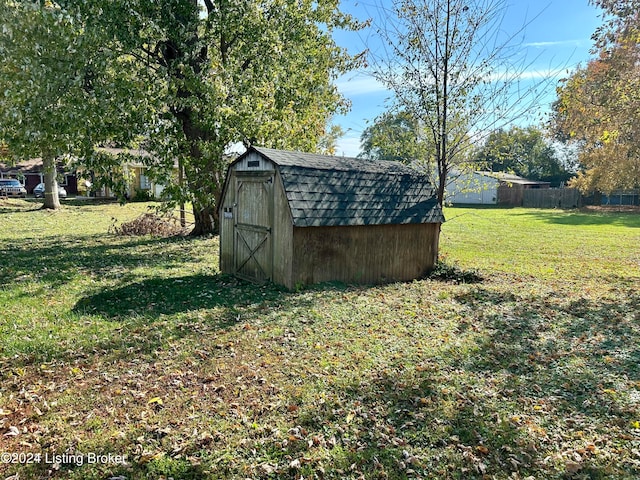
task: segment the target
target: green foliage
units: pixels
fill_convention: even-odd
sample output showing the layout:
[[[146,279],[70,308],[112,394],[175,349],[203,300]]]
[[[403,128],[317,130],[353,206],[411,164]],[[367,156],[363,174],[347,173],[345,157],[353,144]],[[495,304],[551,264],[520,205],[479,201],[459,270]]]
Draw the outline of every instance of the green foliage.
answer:
[[[343,129],[338,125],[330,125],[323,135],[319,140],[317,149],[319,153],[327,155],[336,155],[337,142],[340,137],[344,135]]]
[[[3,60],[0,65],[0,91],[2,95],[0,106],[0,138],[5,142],[12,156],[19,159],[40,157],[43,161],[46,188],[45,207],[58,208],[55,165],[57,159],[70,155],[82,158],[90,152],[96,143],[114,137],[127,140],[136,128],[136,108],[126,109],[120,101],[123,92],[132,92],[135,81],[126,65],[127,60],[118,57],[114,50],[105,45],[109,32],[92,28],[76,9],[64,9],[51,2],[19,2],[4,0],[0,3],[0,55]]]
[[[361,156],[372,159],[397,161],[407,164],[417,161],[426,164],[433,162],[434,149],[425,138],[425,133],[418,120],[405,111],[386,112],[374,120],[373,124],[365,129],[361,136]]]
[[[137,188],[134,193],[133,197],[131,199],[132,201],[137,202],[147,202],[154,199],[151,191],[147,189],[145,190]]]
[[[98,0],[60,0],[52,3],[2,1],[2,54],[9,60],[1,67],[4,98],[17,99],[2,104],[0,123],[6,127],[2,135],[13,153],[40,156],[32,140],[42,137],[53,156],[71,152],[88,161],[90,170],[109,169],[112,163],[100,168],[96,162],[105,158],[91,154],[95,144],[109,140],[125,145],[137,139],[152,156],[146,158],[149,175],[168,180],[176,160],[182,165],[185,177],[184,185],[170,184],[165,192],[174,202],[191,201],[194,211],[197,233],[212,232],[226,164],[225,151],[237,143],[306,150],[316,150],[330,117],[347,106],[333,83],[337,75],[353,65],[351,57],[333,41],[332,30],[357,28],[357,24],[340,12],[338,0],[307,2],[271,0],[263,2],[148,0],[118,0],[106,3]],[[32,128],[46,128],[33,138]],[[13,144],[25,147],[22,153]]]
[[[491,133],[484,144],[474,155],[473,161],[477,168],[497,172],[509,172],[533,180],[549,181],[556,186],[570,179],[571,173],[562,165],[554,148],[544,137],[543,132],[539,129],[531,126],[526,128],[512,127],[508,130],[501,129]]]
[[[211,232],[215,227],[211,220],[217,218],[216,203],[221,191],[226,164],[225,152],[230,146],[239,143],[305,150],[316,150],[330,117],[346,105],[332,82],[336,75],[350,66],[350,57],[334,43],[331,34],[334,28],[355,28],[351,19],[338,11],[338,2],[331,0],[316,2],[274,1],[237,4],[233,2],[204,2],[204,9],[196,1],[184,2],[166,1],[152,3],[142,0],[135,2],[125,2],[123,24],[127,25],[129,12],[134,10],[145,26],[140,31],[127,28],[115,30],[117,37],[129,53],[140,59],[138,73],[150,87],[148,95],[151,99],[147,131],[158,132],[145,140],[145,148],[154,154],[154,160],[148,166],[153,169],[177,159],[183,165],[185,185],[172,185],[164,192],[175,201],[190,201],[193,205],[197,233]],[[109,21],[118,12],[109,11]]]

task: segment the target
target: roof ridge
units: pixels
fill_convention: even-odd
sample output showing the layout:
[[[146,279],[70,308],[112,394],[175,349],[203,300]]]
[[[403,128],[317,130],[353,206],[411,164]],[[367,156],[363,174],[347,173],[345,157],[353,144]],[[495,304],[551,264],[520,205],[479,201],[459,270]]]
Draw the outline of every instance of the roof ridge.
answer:
[[[407,174],[424,175],[415,168],[396,161],[365,159],[355,157],[335,156],[317,153],[276,149],[264,147],[252,147],[252,149],[265,156],[280,166],[289,166],[298,168],[319,169],[326,171],[357,171],[361,172],[365,171],[389,174]],[[305,159],[309,162],[307,165],[303,161]]]

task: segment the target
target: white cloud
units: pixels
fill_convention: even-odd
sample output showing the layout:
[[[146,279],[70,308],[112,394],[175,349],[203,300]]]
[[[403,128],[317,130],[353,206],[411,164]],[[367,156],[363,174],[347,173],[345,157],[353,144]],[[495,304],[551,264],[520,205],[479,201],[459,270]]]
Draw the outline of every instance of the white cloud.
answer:
[[[349,134],[342,137],[337,141],[336,150],[336,155],[341,156],[352,157],[356,157],[360,152],[360,140],[359,136],[354,136]]]
[[[340,77],[336,82],[336,85],[341,93],[346,96],[364,95],[389,91],[387,87],[369,75],[362,73],[357,73]]]
[[[336,85],[341,93],[347,97],[354,97],[360,95],[369,95],[379,93],[389,93],[392,91],[386,86],[371,76],[364,73],[354,73],[356,74],[346,75],[341,77],[336,81]],[[520,80],[528,80],[559,79],[566,75],[568,69],[564,68],[549,68],[545,69],[534,69],[521,72],[496,72],[490,75],[489,81],[502,81],[506,80],[510,82]]]
[[[559,79],[567,74],[566,68],[552,68],[550,69],[538,69],[526,70],[522,72],[509,73],[501,72],[496,72],[490,76],[490,81],[498,81],[505,80],[509,81],[524,80],[534,80]]]
[[[583,40],[574,39],[572,40],[548,41],[532,42],[524,43],[523,46],[528,47],[540,48],[551,47],[566,46],[566,45],[579,47],[585,44]]]

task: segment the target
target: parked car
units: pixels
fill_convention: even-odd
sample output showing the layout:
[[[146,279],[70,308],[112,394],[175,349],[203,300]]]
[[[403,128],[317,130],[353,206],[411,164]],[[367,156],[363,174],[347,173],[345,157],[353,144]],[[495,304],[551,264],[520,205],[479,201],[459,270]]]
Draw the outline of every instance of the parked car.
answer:
[[[26,190],[19,180],[15,179],[0,179],[0,196],[15,197],[26,197]]]
[[[40,183],[34,188],[33,192],[35,197],[38,198],[43,198],[44,196],[45,188],[45,184],[44,183]],[[66,198],[67,196],[67,192],[65,188],[59,185],[58,186],[58,194],[59,198]]]

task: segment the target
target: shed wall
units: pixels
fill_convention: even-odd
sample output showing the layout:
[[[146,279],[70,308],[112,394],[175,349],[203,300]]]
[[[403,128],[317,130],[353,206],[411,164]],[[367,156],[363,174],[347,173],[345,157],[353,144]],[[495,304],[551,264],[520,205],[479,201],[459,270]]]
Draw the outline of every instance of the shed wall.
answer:
[[[235,198],[235,187],[225,189],[221,203],[222,207],[220,211],[219,261],[220,265],[220,269],[222,273],[233,274],[235,273],[233,256],[234,252],[233,238],[234,234]],[[227,181],[228,185],[235,186],[235,176],[234,171],[229,171]]]
[[[291,281],[284,284],[289,288],[293,288],[298,284],[309,284],[327,281],[340,281],[349,283],[373,284],[397,281],[406,281],[420,278],[433,269],[437,255],[440,224],[406,224],[402,225],[388,225],[293,228],[293,269]]]
[[[280,174],[276,172],[274,190],[273,238],[273,282],[283,285],[288,285],[291,283],[293,250],[293,228],[292,219],[288,202]]]
[[[475,172],[455,176],[451,183],[446,188],[446,200],[454,205],[463,204],[496,205],[497,201],[497,196],[498,180]]]

